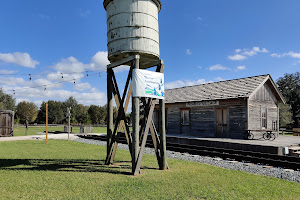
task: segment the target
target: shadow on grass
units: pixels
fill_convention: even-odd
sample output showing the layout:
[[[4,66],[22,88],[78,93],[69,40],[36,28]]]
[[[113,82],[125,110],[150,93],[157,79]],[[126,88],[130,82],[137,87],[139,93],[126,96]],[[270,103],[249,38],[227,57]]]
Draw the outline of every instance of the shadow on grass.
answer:
[[[0,159],[0,170],[12,170],[45,171],[80,172],[99,172],[116,174],[131,175],[131,162],[127,161],[119,161],[111,165],[105,165],[103,160],[94,160],[72,159],[16,159]]]

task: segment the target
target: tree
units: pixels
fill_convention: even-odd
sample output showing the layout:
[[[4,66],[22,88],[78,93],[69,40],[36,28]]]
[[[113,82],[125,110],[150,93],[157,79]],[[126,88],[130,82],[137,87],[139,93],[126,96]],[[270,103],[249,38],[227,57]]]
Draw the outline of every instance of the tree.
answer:
[[[94,124],[101,124],[101,122],[103,118],[102,115],[103,117],[103,111],[100,106],[92,105],[91,105],[88,110],[88,113],[90,117],[91,122]]]
[[[62,103],[62,102],[50,100],[49,102],[48,100],[48,117],[49,123],[57,124],[61,124],[66,117],[65,113],[62,108],[63,108]]]
[[[280,127],[287,127],[293,124],[292,113],[290,107],[290,105],[288,104],[279,104],[279,121]]]
[[[298,72],[297,72],[293,74],[286,74],[282,77],[281,77],[277,80],[277,84],[283,95],[288,105],[289,104],[291,106],[292,118],[294,122],[294,127],[299,127],[299,117],[298,117],[300,113],[300,73]]]
[[[10,95],[4,93],[0,87],[0,110],[14,110],[15,104],[15,99]]]
[[[25,122],[27,119],[29,123],[34,122],[36,118],[38,113],[38,109],[36,105],[33,102],[29,102],[23,101],[19,103],[18,103],[16,111],[16,116],[22,121],[20,122]]]
[[[72,123],[76,123],[78,122],[77,120],[77,116],[81,114],[79,114],[79,109],[78,105],[79,105],[77,101],[74,97],[70,96],[72,97],[70,97],[64,102],[63,103],[63,112],[66,113],[67,113],[67,108],[71,108],[70,113],[71,111],[71,121]]]
[[[51,124],[55,124],[62,123],[65,118],[66,118],[62,108],[62,102],[50,100],[48,102],[48,122]],[[42,102],[38,115],[37,120],[38,123],[45,123],[46,117],[46,102]]]
[[[91,122],[90,117],[88,112],[89,108],[89,106],[85,106],[81,104],[78,104],[76,110],[77,108],[76,118],[77,122],[85,124],[90,124]]]
[[[27,135],[28,128],[28,124],[31,122],[35,121],[36,117],[37,119],[38,110],[37,106],[34,103],[30,102],[22,101],[24,102],[20,102],[17,106],[16,115],[21,121],[26,123],[26,130],[25,135]]]

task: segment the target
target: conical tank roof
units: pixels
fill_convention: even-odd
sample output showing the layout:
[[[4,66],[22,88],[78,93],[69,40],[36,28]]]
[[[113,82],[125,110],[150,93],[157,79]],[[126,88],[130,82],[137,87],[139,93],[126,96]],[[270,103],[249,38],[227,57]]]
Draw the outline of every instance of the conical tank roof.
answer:
[[[152,0],[157,6],[160,12],[162,5],[160,0],[159,0]],[[104,0],[103,5],[106,10],[107,5],[112,1],[114,0]]]

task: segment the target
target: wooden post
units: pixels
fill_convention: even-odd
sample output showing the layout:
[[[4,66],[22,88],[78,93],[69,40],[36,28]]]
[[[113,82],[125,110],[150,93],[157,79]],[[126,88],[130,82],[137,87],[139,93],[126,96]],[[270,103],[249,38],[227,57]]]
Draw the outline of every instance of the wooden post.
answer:
[[[159,113],[159,124],[160,132],[160,143],[161,161],[160,170],[164,170],[168,169],[168,166],[166,156],[166,133],[165,114],[165,101],[164,99],[160,99],[159,102],[159,108],[160,106]],[[157,72],[165,73],[164,72],[164,70],[165,66],[163,61],[162,59],[160,65],[158,65]]]
[[[108,101],[107,108],[107,157],[109,156],[110,152],[110,145],[112,141],[111,142],[114,127],[113,122],[113,98],[112,93],[113,95],[112,75],[112,69],[107,69],[107,103]],[[109,164],[111,163],[106,163]]]
[[[137,162],[139,151],[139,98],[137,97],[132,97],[132,130],[133,128],[132,137],[132,174],[136,173],[135,172]],[[135,69],[139,69],[139,57],[136,57],[135,61],[134,59],[134,64],[132,67]]]
[[[165,115],[165,101],[164,99],[160,99],[159,102],[160,112],[159,110],[160,118],[160,136],[160,140],[161,144],[160,146],[161,158],[161,163],[160,170],[166,170],[167,168],[166,151],[166,132]]]
[[[48,141],[48,103],[46,103],[46,145]]]

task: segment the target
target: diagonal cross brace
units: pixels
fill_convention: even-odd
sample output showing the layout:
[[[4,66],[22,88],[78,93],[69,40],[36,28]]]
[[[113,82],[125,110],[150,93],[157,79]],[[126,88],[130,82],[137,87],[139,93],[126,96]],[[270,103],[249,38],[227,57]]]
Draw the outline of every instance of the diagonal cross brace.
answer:
[[[147,117],[147,121],[143,135],[143,139],[142,142],[136,163],[135,167],[134,174],[135,175],[139,174],[140,170],[141,163],[145,147],[149,131],[150,127],[150,126],[152,123],[152,118],[155,105],[155,103],[154,99],[150,99],[150,106],[149,113]]]
[[[116,131],[122,128],[124,129],[124,130],[129,147],[131,150],[131,141],[132,141],[128,126],[125,122],[125,114],[127,110],[129,103],[130,97],[132,90],[132,84],[131,82],[125,105],[125,109],[123,106],[127,91],[129,83],[131,79],[132,69],[130,69],[123,95],[122,99],[121,99],[116,80],[115,76],[112,70],[112,80],[110,80],[110,81],[113,86],[113,92],[114,96],[118,109],[118,114],[117,121],[115,125],[114,131],[112,135],[111,141],[108,145],[108,152],[105,164],[109,164],[113,161],[117,147],[118,141],[120,136],[120,132],[119,131],[116,137]]]

